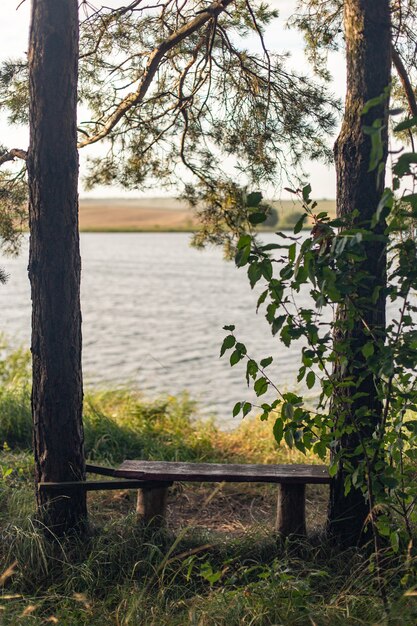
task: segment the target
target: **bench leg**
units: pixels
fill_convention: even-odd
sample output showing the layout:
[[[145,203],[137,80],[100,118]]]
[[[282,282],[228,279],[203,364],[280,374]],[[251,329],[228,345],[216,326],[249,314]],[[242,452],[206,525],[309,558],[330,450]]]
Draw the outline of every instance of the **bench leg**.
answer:
[[[137,504],[136,511],[141,521],[146,525],[152,524],[152,526],[158,527],[164,525],[167,503],[168,487],[159,487],[157,488],[149,488],[138,490]]]
[[[276,525],[276,530],[284,537],[291,535],[306,536],[305,501],[305,484],[290,484],[284,483],[279,486]]]

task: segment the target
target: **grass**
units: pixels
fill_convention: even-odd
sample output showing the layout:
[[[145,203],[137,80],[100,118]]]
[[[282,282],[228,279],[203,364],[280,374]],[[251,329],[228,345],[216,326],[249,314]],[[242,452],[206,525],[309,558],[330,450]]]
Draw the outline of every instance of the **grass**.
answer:
[[[340,554],[329,546],[291,541],[281,544],[269,533],[259,531],[248,533],[237,540],[229,537],[213,539],[211,534],[192,530],[175,535],[168,532],[151,535],[139,528],[132,514],[100,525],[91,536],[81,541],[78,537],[58,543],[47,540],[41,530],[30,522],[8,525],[2,532],[2,559],[15,569],[0,599],[0,624],[10,625],[58,623],[68,625],[125,625],[182,626],[186,624],[203,626],[262,625],[306,625],[335,626],[365,624],[387,624],[377,593],[368,558],[355,552]],[[399,582],[404,568],[392,566],[386,576],[390,580],[391,598],[390,624],[415,625],[417,617],[414,598],[401,592]]]
[[[0,441],[6,443],[0,461],[4,479],[0,481],[0,625],[8,626],[60,624],[67,626],[89,625],[216,626],[333,626],[368,624],[416,624],[417,608],[415,596],[403,594],[415,586],[412,560],[387,563],[385,577],[391,607],[388,621],[377,593],[370,556],[365,551],[341,553],[324,541],[317,526],[309,541],[281,541],[271,532],[275,491],[268,487],[177,487],[172,494],[167,528],[154,534],[139,525],[134,513],[134,492],[106,492],[89,494],[90,529],[87,536],[53,540],[35,520],[32,479],[31,434],[26,352],[19,350],[0,359]],[[196,420],[196,407],[186,396],[149,402],[127,390],[90,391],[85,397],[85,427],[87,456],[96,462],[114,464],[128,457],[209,461],[290,462],[302,460],[291,451],[274,443],[268,423],[248,422],[229,434],[218,430],[213,423]],[[323,493],[314,492],[309,496],[312,522],[324,514]]]

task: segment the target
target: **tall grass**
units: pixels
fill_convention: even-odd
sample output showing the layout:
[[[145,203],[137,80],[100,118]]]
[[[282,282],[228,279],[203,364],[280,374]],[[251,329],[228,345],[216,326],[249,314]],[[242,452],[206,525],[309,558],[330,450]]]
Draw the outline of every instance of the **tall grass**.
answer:
[[[211,535],[191,530],[178,539],[166,532],[150,536],[139,527],[131,514],[122,520],[111,520],[94,535],[86,539],[73,538],[60,543],[48,541],[43,532],[29,521],[23,526],[10,525],[2,530],[2,562],[15,563],[15,570],[0,598],[0,624],[26,624],[25,613],[30,608],[28,623],[41,625],[50,622],[68,625],[96,625],[211,626],[269,625],[296,626],[312,625],[329,626],[393,624],[415,625],[417,618],[417,607],[414,597],[403,593],[399,581],[404,569],[394,566],[386,570],[391,602],[390,617],[386,617],[376,591],[369,560],[366,555],[354,552],[340,554],[329,546],[287,541],[282,545],[270,534],[248,534],[243,538],[218,540],[213,544]]]

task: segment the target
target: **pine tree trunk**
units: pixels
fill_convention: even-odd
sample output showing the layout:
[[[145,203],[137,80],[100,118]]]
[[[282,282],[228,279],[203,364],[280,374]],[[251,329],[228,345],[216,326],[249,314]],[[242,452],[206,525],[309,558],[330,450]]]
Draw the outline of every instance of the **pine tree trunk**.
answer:
[[[383,149],[382,164],[386,162],[387,146],[388,100],[371,109],[366,115],[361,115],[365,102],[381,95],[391,82],[391,40],[389,0],[344,0],[344,15],[347,64],[347,89],[344,118],[340,134],[335,145],[335,156],[337,175],[337,211],[339,216],[350,219],[352,225],[361,228],[369,228],[383,191],[385,169],[378,174],[377,170],[369,171],[371,152],[371,138],[363,132],[363,126],[372,126],[374,120],[381,119],[385,128],[382,133]],[[354,424],[360,431],[342,435],[336,443],[336,451],[341,449],[347,454],[352,453],[361,442],[361,438],[369,436],[382,417],[382,406],[376,395],[374,378],[367,370],[364,357],[361,363],[361,348],[374,337],[383,340],[385,333],[386,246],[384,242],[371,241],[366,244],[366,261],[357,266],[357,271],[367,271],[367,282],[359,287],[358,296],[369,302],[375,288],[381,287],[376,302],[362,310],[362,321],[356,321],[351,329],[335,331],[335,342],[345,340],[350,347],[347,367],[344,371],[337,362],[334,373],[336,380],[342,381],[350,376],[360,384],[353,390],[347,391],[345,395],[361,392],[363,396],[347,403],[335,395],[332,400],[332,412],[337,417],[343,415],[344,424]],[[345,471],[341,463],[331,485],[328,518],[328,531],[344,546],[354,545],[367,539],[363,531],[364,524],[369,512],[369,505],[359,490],[354,487],[346,497],[344,493]],[[346,316],[346,307],[339,306],[336,316],[342,323]],[[385,225],[380,223],[373,232],[382,233]],[[360,462],[360,458],[354,458],[353,464]],[[371,336],[364,330],[367,326],[371,332]],[[354,216],[355,209],[359,214]]]
[[[32,299],[32,343],[33,377],[32,404],[36,482],[81,480],[85,477],[82,417],[80,274],[81,268],[78,225],[78,165],[76,117],[78,66],[78,0],[33,0],[29,55],[30,85],[30,144],[28,156],[30,235],[29,273]],[[80,528],[86,519],[86,491],[59,498],[37,491],[37,503],[42,520],[58,534],[74,528]]]

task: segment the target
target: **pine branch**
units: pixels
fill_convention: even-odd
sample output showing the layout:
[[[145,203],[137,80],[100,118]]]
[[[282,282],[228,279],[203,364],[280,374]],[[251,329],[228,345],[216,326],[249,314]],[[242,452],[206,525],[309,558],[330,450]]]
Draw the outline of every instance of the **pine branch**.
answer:
[[[222,13],[233,0],[221,0],[221,2],[215,1],[204,10],[198,13],[197,16],[174,32],[164,41],[151,52],[149,58],[144,74],[135,92],[128,94],[120,103],[112,114],[108,118],[100,131],[88,138],[78,144],[79,148],[95,143],[107,136],[131,108],[142,102],[149,88],[163,58],[169,51],[189,36],[198,30],[210,20]]]

